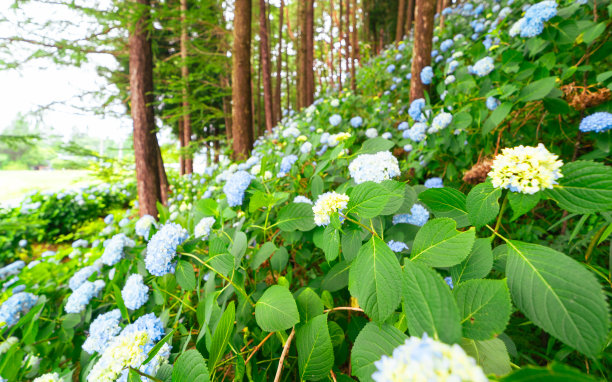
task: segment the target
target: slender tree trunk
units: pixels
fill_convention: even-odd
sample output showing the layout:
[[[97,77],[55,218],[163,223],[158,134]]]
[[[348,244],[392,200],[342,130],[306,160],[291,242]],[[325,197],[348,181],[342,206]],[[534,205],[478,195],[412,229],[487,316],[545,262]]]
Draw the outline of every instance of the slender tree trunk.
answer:
[[[409,35],[412,29],[414,17],[415,9],[415,0],[408,0],[408,2],[406,12],[406,22],[404,30],[406,35]]]
[[[410,101],[424,97],[424,93],[429,87],[421,83],[420,74],[423,68],[431,64],[432,39],[433,35],[434,20],[435,0],[416,0],[415,25],[413,56],[411,71],[412,75],[410,89]]]
[[[342,79],[343,71],[343,48],[345,45],[343,42],[343,15],[344,11],[343,2],[345,0],[339,0],[340,9],[339,12],[339,48],[338,52],[339,70],[339,85],[340,91],[342,91],[343,85],[343,77]]]
[[[356,65],[358,61],[357,56],[358,58],[359,45],[358,41],[356,16],[357,12],[357,0],[348,0],[352,2],[352,14],[351,12],[352,20],[352,32],[350,36],[352,40],[351,47],[352,47],[351,54],[351,89],[356,92]]]
[[[276,80],[275,84],[276,88],[274,96],[274,109],[275,123],[277,123],[281,120],[282,116],[281,94],[282,74],[282,66],[283,36],[282,29],[283,31],[284,4],[284,0],[280,0],[279,24],[278,43],[278,51],[276,73]]]
[[[335,86],[334,55],[334,39],[333,30],[330,30],[329,34],[330,38],[330,44],[328,48],[328,65],[330,73],[330,78],[331,86],[333,87]],[[329,0],[330,9],[329,14],[333,27],[335,14],[333,0]]]
[[[223,96],[223,108],[226,130],[226,135],[228,140],[232,140],[232,114],[231,97],[227,96]],[[225,75],[221,77],[221,85],[224,90],[229,89],[229,83],[228,79]]]
[[[377,54],[380,54],[384,46],[385,32],[383,28],[381,27],[379,30],[379,37],[378,50]]]
[[[256,94],[257,100],[257,118],[258,122],[256,130],[255,137],[262,135],[262,131],[264,127],[265,123],[264,118],[265,118],[264,114],[264,110],[262,106],[263,102],[262,101],[262,68],[261,64],[262,60],[262,52],[260,48],[259,53],[259,62],[257,66],[258,71],[257,74],[257,96]]]
[[[251,66],[250,62],[251,42],[251,0],[236,0],[234,14],[234,27],[232,59],[232,79],[233,119],[232,128],[234,157],[237,159],[245,159],[249,156],[254,141],[252,124],[251,83]]]
[[[314,91],[315,87],[314,68],[314,0],[306,0],[306,53],[304,65],[306,85],[305,87],[306,91],[304,98],[305,104],[302,106],[306,107],[310,106],[314,101]]]
[[[398,10],[398,14],[397,23],[396,34],[395,38],[397,44],[398,43],[403,40],[404,32],[405,15],[406,7],[405,0],[401,0],[399,1]]]
[[[183,145],[189,149],[190,145],[192,132],[190,115],[189,92],[189,73],[187,59],[188,54],[187,49],[188,39],[186,13],[187,15],[187,0],[180,0],[181,14],[181,29],[180,44],[182,64],[181,69],[181,73],[183,84],[182,94],[183,116],[184,121],[183,130]],[[185,163],[185,173],[189,174],[193,172],[193,160],[190,149],[184,159]]]
[[[131,107],[134,128],[133,135],[136,173],[140,215],[148,214],[152,216],[157,216],[157,202],[161,200],[160,171],[158,155],[158,148],[155,135],[154,112],[152,104],[153,98],[153,62],[151,44],[147,31],[150,20],[150,0],[131,0],[140,16],[131,28],[131,32],[129,36],[129,64]]]
[[[347,70],[351,75],[351,87],[353,80],[352,75],[354,71],[353,66],[352,58],[351,29],[351,0],[346,0],[346,23],[345,38]]]
[[[180,174],[181,176],[185,174],[185,155],[183,150],[185,149],[184,138],[183,128],[184,120],[182,117],[178,122],[178,133],[180,145],[180,153],[179,157],[180,167]]]
[[[444,28],[445,17],[442,13],[443,10],[449,5],[450,1],[451,0],[442,0],[442,4],[440,12],[440,21],[439,25],[440,29],[441,32]]]
[[[436,2],[436,6],[434,14],[439,14],[441,11],[442,5],[442,1],[444,0],[437,0]]]
[[[260,38],[261,64],[260,62],[263,83],[265,116],[265,124],[267,132],[271,133],[273,126],[273,121],[274,117],[273,112],[273,106],[271,76],[271,69],[268,34],[269,35],[265,0],[259,0],[259,7],[260,13],[259,20],[260,28],[259,30]]]
[[[158,167],[158,175],[160,180],[160,184],[161,204],[163,205],[167,205],[169,188],[169,184],[163,163],[163,159],[161,153],[161,147],[160,149],[156,136],[154,142],[155,149],[157,153]]]

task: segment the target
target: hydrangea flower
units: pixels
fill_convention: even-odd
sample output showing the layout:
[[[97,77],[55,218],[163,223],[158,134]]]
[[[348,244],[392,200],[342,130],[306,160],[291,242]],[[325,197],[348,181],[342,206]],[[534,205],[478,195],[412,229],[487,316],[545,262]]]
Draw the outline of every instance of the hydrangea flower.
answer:
[[[300,148],[300,152],[303,154],[307,154],[311,152],[313,146],[312,143],[307,141],[302,144]]]
[[[129,276],[121,293],[126,307],[129,309],[134,310],[138,309],[147,302],[148,298],[148,292],[149,288],[143,283],[143,277],[138,274],[133,274]]]
[[[486,57],[476,62],[472,68],[472,70],[473,74],[478,75],[476,76],[482,77],[487,75],[493,71],[495,67],[493,59],[490,57]]]
[[[319,142],[322,144],[327,144],[328,141],[331,133],[325,132],[321,135]]]
[[[427,381],[431,382],[454,381],[489,382],[483,371],[473,358],[469,357],[458,344],[448,345],[434,340],[424,334],[422,338],[414,337],[408,338],[405,343],[394,349],[392,356],[383,355],[381,359],[374,364],[378,370],[372,374],[372,379],[377,382],[414,381]]]
[[[299,195],[294,198],[293,203],[304,203],[308,204],[313,205],[313,202],[308,198],[304,196],[300,195]]]
[[[89,335],[83,344],[82,349],[91,355],[95,352],[102,353],[108,346],[110,342],[121,330],[119,324],[121,320],[121,314],[118,308],[111,311],[97,316],[92,322],[89,329]]]
[[[378,135],[378,131],[374,128],[368,128],[365,132],[366,137],[372,139],[372,138],[376,138]]]
[[[107,215],[104,219],[104,223],[108,225],[109,224],[111,224],[114,220],[114,215],[112,214]]]
[[[445,52],[453,46],[454,42],[452,39],[447,39],[440,44],[440,50],[443,52]]]
[[[363,123],[363,118],[359,116],[357,116],[352,118],[351,117],[350,124],[355,128],[356,128],[360,127]]]
[[[295,126],[291,126],[283,130],[282,131],[282,136],[283,138],[287,138],[291,137],[296,138],[300,135],[300,133],[299,129]]]
[[[402,223],[406,224],[410,224],[418,226],[422,226],[428,221],[430,216],[429,211],[419,204],[414,204],[411,208],[411,213],[405,214],[394,215],[392,221],[394,225]]]
[[[23,239],[18,242],[19,247],[24,248],[27,246],[28,242],[27,240]]]
[[[423,122],[425,119],[424,115],[422,114],[422,110],[425,106],[425,101],[422,97],[411,102],[408,113],[413,120],[417,122]]]
[[[298,159],[297,155],[292,154],[286,156],[282,158],[280,165],[280,170],[278,174],[277,173],[277,177],[284,177],[286,176],[288,172],[290,172],[293,165]]]
[[[403,131],[409,128],[409,126],[408,122],[404,122],[406,121],[402,122],[397,126],[398,130]]]
[[[400,242],[392,240],[390,240],[387,244],[392,251],[398,253],[408,249],[408,247],[404,242]]]
[[[61,380],[59,375],[56,371],[52,373],[48,373],[41,375],[41,376],[34,379],[33,382],[60,382]]]
[[[321,226],[327,226],[330,222],[330,217],[333,213],[342,211],[347,207],[349,200],[349,196],[345,194],[341,194],[334,192],[328,192],[320,195],[312,209],[314,214],[314,220],[316,225]]]
[[[403,150],[407,152],[409,152],[413,150],[413,146],[411,144],[407,144],[403,146]]]
[[[488,174],[492,181],[494,187],[501,188],[506,188],[513,192],[518,192],[528,194],[532,194],[545,189],[550,189],[562,175],[560,169],[564,163],[560,160],[557,160],[558,156],[549,152],[541,143],[536,147],[525,146],[521,145],[513,148],[504,148],[501,153],[494,158],[491,170]]]
[[[493,111],[494,110],[499,106],[501,102],[496,98],[492,96],[491,96],[487,98],[486,102],[486,106],[489,110]]]
[[[7,327],[11,327],[17,323],[23,314],[25,314],[35,305],[38,300],[37,296],[33,294],[25,292],[22,292],[11,295],[0,307],[0,328],[5,323]]]
[[[427,188],[440,188],[444,187],[442,178],[437,177],[433,177],[428,179],[424,182],[424,186]]]
[[[394,72],[396,67],[394,66],[396,65],[390,64],[386,69],[387,73],[392,73]]]
[[[77,248],[81,247],[83,248],[87,247],[89,243],[87,240],[83,239],[78,239],[72,243],[72,248]]]
[[[331,106],[334,107],[338,107],[340,103],[338,99],[332,99],[330,103]]]
[[[334,126],[334,127],[339,125],[342,121],[342,117],[338,114],[335,114],[330,117],[329,116],[329,121],[330,125]]]
[[[105,249],[103,254],[101,257],[102,263],[109,266],[113,266],[123,258],[124,250],[125,247],[132,247],[134,244],[133,240],[129,239],[125,234],[121,233],[115,235],[109,240],[105,244]]]
[[[70,278],[69,283],[69,287],[72,291],[76,291],[90,276],[97,272],[100,268],[94,265],[84,267],[78,271]]]
[[[580,122],[579,130],[583,132],[593,132],[600,133],[612,129],[612,113],[606,112],[597,112],[582,119],[581,124]]]
[[[245,192],[249,185],[253,177],[252,175],[245,171],[238,171],[231,175],[224,185],[223,190],[226,196],[228,203],[230,207],[235,207],[241,205],[243,201]]]
[[[145,258],[145,264],[148,271],[153,275],[158,276],[162,276],[168,273],[174,273],[175,266],[172,262],[176,254],[177,247],[185,241],[189,235],[187,230],[175,223],[165,223],[160,230],[154,234],[147,246],[147,252]]]
[[[454,286],[453,282],[452,277],[448,276],[444,278],[444,280],[450,288],[451,290],[455,287]]]
[[[386,132],[382,134],[381,137],[385,139],[390,139],[392,138],[392,134],[390,132]]]
[[[411,140],[415,142],[419,142],[425,139],[426,137],[427,124],[421,122],[417,122],[409,129],[403,132],[403,138],[411,139]]]
[[[436,133],[444,129],[449,126],[452,121],[452,114],[443,111],[434,117],[431,126],[428,130],[428,133]]]
[[[137,235],[146,238],[148,238],[151,226],[154,226],[156,223],[155,219],[152,215],[145,214],[136,222],[135,227],[135,231]]]
[[[2,268],[0,268],[0,280],[6,279],[7,277],[18,274],[19,274],[20,270],[26,266],[25,262],[21,260],[18,260]]]
[[[371,181],[378,183],[400,175],[400,171],[397,158],[394,157],[391,152],[385,151],[374,154],[362,154],[358,156],[349,164],[349,171],[356,184],[360,184],[364,182]]]
[[[450,74],[454,72],[457,68],[459,66],[459,62],[455,60],[451,60],[453,61],[450,61],[447,67],[447,73]]]
[[[525,16],[517,21],[511,28],[509,32],[510,36],[514,37],[520,33],[520,37],[529,38],[537,36],[542,33],[544,26],[544,22],[548,21],[557,14],[557,2],[548,0],[533,5],[528,8],[525,13]]]
[[[333,147],[337,146],[341,142],[345,141],[351,137],[351,133],[344,132],[342,133],[334,134],[329,136],[328,143],[329,147]]]
[[[427,85],[431,84],[434,74],[431,66],[427,66],[422,69],[422,70],[420,74],[421,82],[426,85]]]
[[[202,240],[206,240],[210,233],[212,227],[216,221],[214,217],[203,217],[194,228],[194,236]]]
[[[101,290],[105,287],[105,282],[101,280],[97,280],[93,282],[86,281],[68,297],[68,299],[64,309],[67,313],[79,313],[83,311],[89,303],[91,299],[99,294]]]
[[[451,74],[446,77],[444,82],[446,86],[447,85],[448,85],[455,82],[456,79],[454,75]]]

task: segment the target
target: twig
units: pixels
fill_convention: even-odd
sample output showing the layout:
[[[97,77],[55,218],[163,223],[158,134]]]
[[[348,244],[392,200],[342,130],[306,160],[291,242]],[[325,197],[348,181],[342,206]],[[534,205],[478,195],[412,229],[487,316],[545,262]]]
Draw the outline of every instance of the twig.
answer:
[[[346,310],[351,311],[364,312],[363,309],[355,307],[337,307],[329,309],[328,309],[323,312],[325,313],[333,311],[339,311]]]
[[[274,382],[279,382],[281,377],[284,360],[289,350],[290,345],[295,334],[295,328],[293,328],[286,342],[281,355],[274,380]]]
[[[275,332],[271,332],[255,347],[251,353],[247,358],[245,362],[246,365],[254,355],[263,345],[274,333]]]

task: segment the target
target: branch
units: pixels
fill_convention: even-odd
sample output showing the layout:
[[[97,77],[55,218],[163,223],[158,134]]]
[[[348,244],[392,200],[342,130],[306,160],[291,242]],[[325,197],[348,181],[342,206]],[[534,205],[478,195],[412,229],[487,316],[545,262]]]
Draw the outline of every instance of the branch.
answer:
[[[293,328],[286,342],[281,355],[274,380],[274,382],[279,382],[281,377],[284,360],[288,352],[290,345],[295,334],[295,328]]]

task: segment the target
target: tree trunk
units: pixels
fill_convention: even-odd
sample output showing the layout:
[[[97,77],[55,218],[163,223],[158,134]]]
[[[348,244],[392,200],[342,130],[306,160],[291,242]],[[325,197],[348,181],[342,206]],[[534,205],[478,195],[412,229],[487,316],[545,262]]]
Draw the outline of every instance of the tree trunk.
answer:
[[[276,73],[276,80],[275,84],[276,88],[274,96],[274,109],[275,123],[277,123],[281,120],[282,116],[281,94],[282,74],[282,65],[283,61],[282,59],[283,37],[282,28],[283,30],[284,5],[284,1],[280,0],[279,24],[278,45],[278,51]]]
[[[183,127],[183,143],[187,150],[184,160],[185,164],[185,173],[189,174],[193,172],[193,160],[190,148],[191,137],[192,133],[190,113],[189,94],[189,71],[187,63],[187,49],[188,39],[186,14],[187,12],[187,0],[180,0],[181,14],[180,13],[181,23],[181,27],[180,46],[182,63],[181,70],[181,75],[183,83],[182,94],[183,118],[184,122]]]
[[[267,24],[266,1],[264,0],[259,0],[259,12],[260,10],[259,20],[260,48],[262,61],[260,62],[263,83],[264,97],[265,120],[266,132],[271,133],[273,126],[273,117],[271,71],[270,57],[268,37],[269,33]]]
[[[339,48],[338,52],[339,70],[339,90],[342,91],[343,85],[343,77],[342,79],[343,71],[343,63],[342,61],[343,53],[343,2],[344,0],[339,0],[340,9],[339,12]]]
[[[230,140],[232,139],[232,114],[231,97],[227,96],[223,96],[223,110],[225,122],[227,139]],[[221,85],[225,91],[226,90],[229,89],[229,83],[227,78],[224,74],[221,78]]]
[[[359,42],[358,41],[356,16],[357,12],[357,0],[348,0],[352,2],[352,32],[351,36],[352,40],[351,47],[352,47],[351,56],[351,60],[352,64],[351,69],[351,89],[356,92],[356,69],[355,67],[358,61]]]
[[[434,20],[435,0],[416,0],[415,25],[413,56],[411,71],[412,75],[410,89],[410,101],[424,97],[424,93],[429,87],[421,83],[420,74],[423,68],[431,64],[432,39],[433,35]]]
[[[396,31],[396,35],[395,37],[396,43],[398,43],[403,40],[404,32],[405,15],[406,7],[405,0],[401,0],[399,1],[398,10],[398,14]]]
[[[303,106],[306,107],[310,106],[314,101],[314,91],[315,87],[314,70],[314,0],[306,0],[306,53],[304,67],[306,84],[305,88],[306,92],[304,99],[305,102]]]
[[[232,88],[233,110],[232,121],[234,159],[245,159],[249,156],[254,141],[252,123],[251,98],[251,66],[250,62],[251,40],[251,0],[235,0],[232,62]]]
[[[434,14],[439,14],[441,12],[442,4],[442,0],[437,0],[436,2],[436,6]]]
[[[185,174],[185,156],[184,151],[183,151],[185,147],[184,140],[183,127],[184,119],[180,118],[178,122],[178,134],[180,145],[180,152],[179,156],[180,168],[180,174],[181,176]]]
[[[409,35],[412,30],[413,23],[415,10],[415,0],[408,0],[408,2],[406,12],[406,22],[404,30],[406,35]]]
[[[440,22],[439,24],[440,30],[441,32],[444,28],[445,17],[442,13],[443,10],[449,6],[450,0],[442,0],[442,4],[440,12]]]
[[[354,69],[352,60],[351,33],[351,0],[346,0],[346,24],[345,39],[347,67],[347,71],[351,74],[351,85],[352,87]]]
[[[150,20],[150,0],[131,0],[141,15],[130,29],[129,42],[129,63],[131,110],[134,131],[133,135],[136,173],[140,215],[148,214],[152,216],[157,216],[157,202],[161,200],[159,148],[158,148],[155,134],[154,113],[152,104],[153,98],[153,62],[151,44],[147,31]]]
[[[163,159],[161,153],[161,149],[159,145],[156,136],[154,142],[155,149],[157,153],[158,173],[160,181],[160,185],[161,205],[167,205],[169,188],[169,185],[166,173],[164,168]]]

